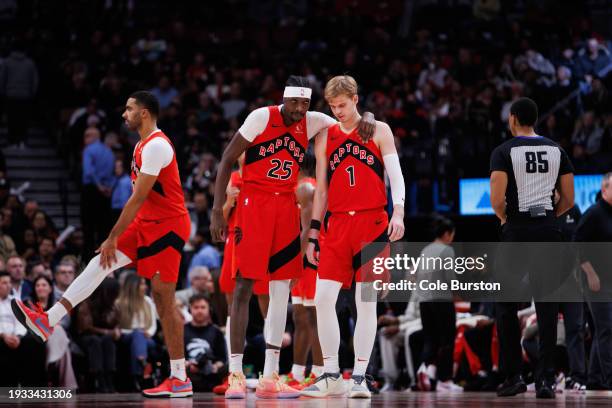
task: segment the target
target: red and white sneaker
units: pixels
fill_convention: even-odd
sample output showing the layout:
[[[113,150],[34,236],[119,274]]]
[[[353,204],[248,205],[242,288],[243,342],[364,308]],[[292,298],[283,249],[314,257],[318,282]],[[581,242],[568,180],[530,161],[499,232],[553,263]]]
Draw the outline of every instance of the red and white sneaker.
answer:
[[[290,387],[295,389],[297,390],[301,390],[302,386],[301,387],[301,382],[294,378],[294,377],[291,372],[290,374],[289,372],[284,379],[284,383]]]
[[[11,307],[16,318],[34,337],[42,342],[46,342],[53,332],[53,328],[49,325],[48,316],[41,306],[37,304],[34,305],[35,310],[28,308],[21,300],[13,299],[11,302]]]
[[[193,392],[191,380],[187,377],[186,381],[182,381],[174,377],[169,377],[158,386],[153,388],[143,390],[142,393],[145,397],[161,397],[178,398],[189,397],[193,395]]]
[[[293,388],[284,383],[276,372],[274,372],[272,378],[268,379],[260,376],[258,384],[256,388],[256,397],[264,399],[292,399],[300,397],[300,391]]]

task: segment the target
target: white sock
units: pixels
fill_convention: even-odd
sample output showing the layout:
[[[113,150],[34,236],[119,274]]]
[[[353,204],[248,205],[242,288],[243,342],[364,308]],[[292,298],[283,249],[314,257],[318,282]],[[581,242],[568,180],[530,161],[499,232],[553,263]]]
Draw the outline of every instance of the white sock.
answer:
[[[305,370],[306,366],[302,365],[293,364],[292,366],[291,373],[294,379],[298,381],[303,381],[305,378]]]
[[[265,360],[263,376],[265,378],[272,378],[273,373],[275,372],[279,363],[280,350],[274,349],[266,349],[265,356]]]
[[[229,363],[229,369],[230,373],[243,373],[243,354],[230,354]]]
[[[432,365],[427,366],[426,372],[429,378],[435,379],[436,377],[436,373],[437,369],[435,365],[432,364]]]
[[[340,372],[338,355],[340,342],[340,336],[339,325],[335,308],[336,302],[342,283],[325,279],[318,279],[316,286],[315,302],[317,318],[317,328],[324,361],[324,371],[327,373],[336,373]]]
[[[177,378],[178,379],[182,381],[186,381],[187,378],[185,366],[185,360],[183,357],[182,359],[170,360],[171,373],[171,377]]]
[[[355,355],[353,375],[365,375],[376,337],[377,329],[376,302],[362,301],[362,295],[363,283],[357,281],[355,295],[357,318],[354,334],[354,347]]]
[[[109,269],[103,269],[100,264],[100,254],[91,259],[86,267],[76,278],[63,294],[63,298],[69,301],[73,308],[90,296],[93,292],[110,273],[133,262],[124,254],[118,250],[116,252],[117,262],[112,265]],[[52,327],[58,323],[67,313],[66,308],[58,302],[48,311],[49,323]]]
[[[228,316],[226,320],[225,339],[227,351],[227,352],[228,357],[231,353],[230,331],[230,316]]]
[[[49,323],[51,327],[55,326],[68,312],[63,304],[57,301],[47,312]]]
[[[321,376],[324,372],[324,366],[313,365],[311,368],[311,373],[312,373],[317,377]]]

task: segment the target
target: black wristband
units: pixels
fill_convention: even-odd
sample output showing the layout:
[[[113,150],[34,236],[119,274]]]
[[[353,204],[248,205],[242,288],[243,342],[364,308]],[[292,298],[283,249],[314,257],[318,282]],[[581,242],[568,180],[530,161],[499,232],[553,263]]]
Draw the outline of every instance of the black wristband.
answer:
[[[308,241],[309,243],[313,243],[315,246],[315,251],[320,251],[319,242],[320,241],[316,238],[309,238]]]
[[[310,226],[311,229],[314,229],[320,231],[321,227],[321,221],[313,219],[311,219]]]

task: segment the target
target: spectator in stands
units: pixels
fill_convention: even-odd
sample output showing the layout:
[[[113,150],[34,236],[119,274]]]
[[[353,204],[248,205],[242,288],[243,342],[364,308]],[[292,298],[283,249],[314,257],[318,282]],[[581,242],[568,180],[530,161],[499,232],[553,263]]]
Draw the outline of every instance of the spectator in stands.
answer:
[[[111,201],[112,217],[112,221],[116,222],[122,210],[132,193],[132,182],[130,176],[126,171],[124,162],[121,160],[116,160],[114,171],[115,178],[112,189]]]
[[[13,47],[13,51],[9,55],[4,62],[2,69],[2,77],[0,77],[0,95],[4,96],[7,116],[8,133],[9,143],[14,146],[25,147],[26,133],[30,125],[31,125],[33,102],[38,90],[39,80],[37,67],[33,60],[25,54],[22,42],[16,42]]]
[[[28,280],[32,281],[33,282],[36,278],[40,276],[44,276],[50,279],[51,281],[53,278],[53,273],[51,269],[46,267],[43,263],[38,263],[33,265],[30,269],[30,273],[28,276]]]
[[[195,191],[193,198],[193,204],[190,209],[190,217],[192,221],[192,229],[194,234],[199,230],[205,229],[209,228],[210,224],[210,215],[209,202],[208,197],[204,191]]]
[[[56,257],[62,259],[67,256],[72,256],[77,265],[76,269],[80,271],[83,257],[84,245],[84,239],[83,230],[80,228],[76,228],[64,243],[63,242],[62,248],[57,250]]]
[[[599,43],[597,39],[593,38],[589,38],[585,47],[579,51],[579,61],[582,73],[592,77],[597,75],[612,62],[609,50],[606,49],[604,45]]]
[[[220,269],[221,263],[221,256],[218,249],[211,244],[212,240],[209,228],[199,229],[197,235],[201,240],[201,245],[190,262],[189,271],[198,266],[205,266],[211,271]]]
[[[11,295],[12,277],[6,272],[0,272],[0,368],[0,383],[4,386],[16,386],[20,384],[24,386],[46,386],[45,355],[45,346],[31,336],[26,334],[26,330],[17,320],[12,312],[10,303],[13,296]]]
[[[119,313],[116,302],[119,291],[119,283],[112,277],[107,277],[88,299],[79,305],[76,311],[77,341],[86,353],[90,373],[88,386],[90,390],[98,392],[114,392],[114,373],[116,369],[116,342],[122,334],[119,328]]]
[[[193,320],[184,327],[186,368],[194,387],[194,391],[203,392],[210,392],[214,386],[218,385],[227,374],[227,365],[228,357],[224,335],[218,327],[212,323],[210,305],[206,297],[201,294],[195,294],[189,300],[189,309]]]
[[[589,159],[591,157],[600,151],[604,130],[599,124],[594,112],[588,111],[583,114],[581,118],[577,123],[572,139],[574,166],[583,171],[588,171],[590,166]]]
[[[83,154],[82,188],[81,197],[81,220],[85,241],[85,254],[93,254],[94,247],[99,244],[106,238],[110,225],[110,215],[111,207],[110,200],[113,181],[114,157],[112,150],[100,140],[100,131],[95,128],[89,128],[85,131],[84,138],[85,147]]]
[[[28,300],[32,308],[35,308],[35,305],[39,305],[43,310],[46,310],[54,304],[56,298],[53,292],[53,284],[51,280],[47,277],[42,275],[35,278],[32,283],[33,287],[33,291],[30,296]]]
[[[157,318],[156,309],[152,299],[146,295],[147,289],[146,281],[141,277],[135,274],[129,274],[122,285],[117,303],[117,308],[119,312],[119,326],[121,330],[121,341],[130,349],[130,371],[135,389],[140,390],[143,378],[144,369],[147,364],[147,357],[154,351],[155,344],[153,337],[157,330]]]
[[[53,270],[55,266],[55,240],[51,238],[47,237],[42,237],[39,242],[38,251],[37,255],[33,256],[30,261],[33,263],[42,263],[45,267]]]
[[[57,238],[58,234],[50,219],[45,212],[39,210],[34,213],[31,222],[31,226],[34,230],[39,241],[41,238],[46,237],[53,239]]]
[[[7,259],[6,265],[8,274],[10,274],[12,287],[11,295],[18,299],[23,300],[27,299],[31,294],[33,289],[31,282],[25,279],[25,263],[24,259],[18,256],[12,256]]]
[[[188,282],[190,283],[190,287],[176,292],[176,298],[181,301],[183,305],[189,305],[189,299],[195,294],[204,296],[208,299],[214,291],[214,284],[212,276],[209,270],[206,266],[197,266],[189,270],[188,275]]]
[[[76,272],[75,264],[67,259],[63,259],[55,268],[54,279],[55,282],[53,286],[54,297],[57,299],[60,299],[65,291],[75,278]]]
[[[234,82],[231,86],[230,93],[228,99],[221,103],[224,114],[223,116],[225,120],[228,120],[236,117],[244,111],[247,106],[246,102],[241,96],[241,88],[240,83]]]
[[[4,231],[4,213],[0,212],[0,258],[4,259],[8,259],[9,256],[17,255],[16,248],[15,244],[11,236],[6,234]]]
[[[152,89],[151,91],[156,97],[159,102],[160,109],[164,110],[169,107],[173,100],[179,96],[178,90],[171,85],[169,77],[164,75],[159,78],[158,86]]]
[[[23,242],[21,250],[19,252],[23,258],[29,262],[33,257],[37,255],[38,246],[36,238],[36,234],[33,229],[29,228],[23,231]]]

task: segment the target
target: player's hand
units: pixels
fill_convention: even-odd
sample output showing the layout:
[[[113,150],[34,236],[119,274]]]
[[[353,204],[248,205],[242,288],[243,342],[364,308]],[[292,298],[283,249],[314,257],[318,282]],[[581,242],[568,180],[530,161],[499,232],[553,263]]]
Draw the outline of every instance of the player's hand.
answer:
[[[117,246],[117,239],[109,236],[101,245],[96,251],[96,253],[100,253],[100,264],[103,269],[109,269],[112,265],[112,264],[117,262],[116,252]]]
[[[369,112],[365,112],[362,117],[358,125],[358,133],[361,138],[363,143],[366,143],[372,139],[374,135],[376,126],[376,121],[373,113]]]
[[[309,262],[314,265],[318,266],[319,264],[319,256],[320,250],[318,240],[317,238],[309,238],[309,241],[306,250],[306,255]]]
[[[601,287],[600,282],[600,280],[597,274],[598,273],[593,272],[592,273],[588,273],[586,274],[588,287],[593,292],[599,292]]]
[[[226,234],[227,227],[227,223],[224,217],[221,209],[214,209],[213,207],[211,218],[210,230],[213,242],[224,242]]]
[[[401,214],[396,211],[394,211],[388,226],[388,232],[389,240],[392,242],[396,241],[400,239],[404,236],[405,229],[403,219],[403,213]]]

